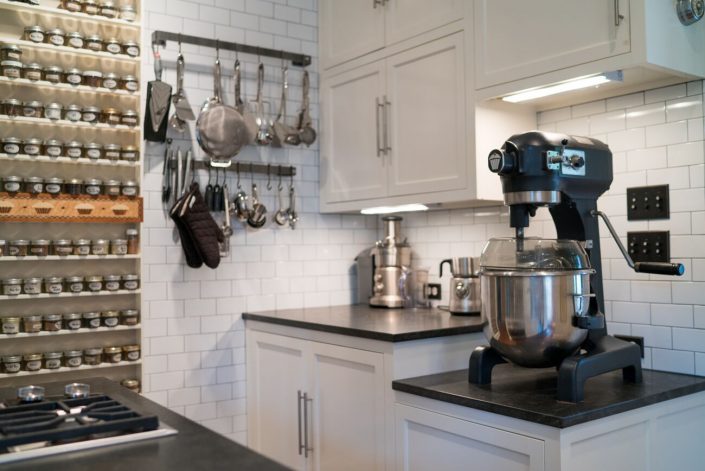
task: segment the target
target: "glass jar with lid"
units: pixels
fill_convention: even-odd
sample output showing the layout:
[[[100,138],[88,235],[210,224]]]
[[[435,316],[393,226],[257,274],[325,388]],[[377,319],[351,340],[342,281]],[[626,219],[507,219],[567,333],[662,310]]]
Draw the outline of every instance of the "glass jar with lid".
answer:
[[[127,274],[122,276],[122,285],[123,289],[133,291],[139,289],[140,283],[139,276],[136,274]]]
[[[42,71],[42,75],[43,79],[51,83],[57,84],[62,82],[63,70],[62,68],[58,66],[53,65],[51,66],[44,67]]]
[[[32,372],[40,370],[42,366],[42,353],[31,353],[23,355],[24,369],[27,371]]]
[[[24,27],[24,32],[23,39],[36,43],[43,43],[45,40],[45,30],[40,26],[34,25]]]
[[[57,120],[61,119],[62,115],[63,108],[60,103],[50,103],[45,106],[44,111],[44,117],[53,120]]]
[[[23,179],[18,176],[7,176],[2,179],[3,186],[2,190],[12,195],[23,191]]]
[[[19,355],[7,355],[2,357],[3,372],[7,374],[13,374],[19,372],[21,369],[21,361],[22,357]]]
[[[68,330],[79,330],[82,326],[82,313],[67,313],[63,314],[64,328]]]
[[[21,61],[22,54],[22,50],[18,45],[7,43],[3,43],[5,44],[0,45],[0,60]]]
[[[64,108],[64,119],[73,122],[77,122],[81,120],[82,110],[80,106],[75,104],[70,104]],[[71,141],[72,143],[76,143],[78,141]],[[80,148],[80,142],[79,145]]]
[[[82,12],[91,15],[98,15],[99,13],[99,6],[96,0],[82,0]]]
[[[43,154],[53,158],[61,156],[63,152],[63,145],[60,140],[53,139],[49,139],[43,142]]]
[[[97,196],[102,194],[102,181],[98,179],[93,178],[85,180],[84,189],[85,193],[91,196]]]
[[[99,108],[94,106],[87,106],[82,108],[82,113],[81,118],[83,122],[90,123],[97,123],[99,119],[100,113],[101,112]]]
[[[59,369],[61,366],[62,352],[47,352],[43,354],[44,366],[45,369]]]
[[[120,83],[120,88],[127,91],[132,92],[136,92],[139,88],[139,82],[137,78],[133,75],[126,75],[121,78]]]
[[[43,317],[43,330],[50,332],[56,332],[62,329],[62,316],[59,314],[45,314]]]
[[[77,68],[69,68],[63,72],[64,82],[73,85],[77,86],[82,84],[83,78],[82,71]]]
[[[114,275],[105,275],[103,278],[105,290],[110,291],[118,291],[120,288],[120,283],[121,279],[120,275]]]
[[[133,5],[122,5],[119,10],[119,19],[130,22],[134,22],[136,19],[136,11]]]
[[[136,182],[131,180],[127,180],[122,182],[121,188],[121,192],[123,196],[134,197],[138,195],[139,188]]]
[[[139,57],[140,53],[140,48],[138,43],[134,41],[126,41],[122,46],[122,53],[134,58]]]
[[[120,363],[122,360],[122,348],[119,346],[109,346],[103,348],[104,356],[104,361],[108,363]]]
[[[127,126],[133,127],[139,125],[139,117],[138,113],[134,110],[126,110],[121,113],[120,123]]]
[[[61,8],[71,12],[80,12],[82,8],[81,1],[79,0],[61,0]]]
[[[91,251],[93,255],[109,255],[109,241],[105,239],[94,239],[91,244]]]
[[[121,147],[117,144],[105,144],[104,147],[104,157],[109,160],[116,161],[120,159]]]
[[[102,110],[101,118],[101,122],[111,125],[116,125],[120,124],[121,120],[121,115],[119,110],[115,108],[106,108]]]
[[[120,186],[120,181],[116,180],[106,180],[104,183],[104,193],[107,195],[112,197],[119,196],[121,191]]]
[[[140,346],[135,344],[136,345],[126,345],[122,347],[123,352],[123,356],[126,361],[135,361],[139,360],[140,356]]]
[[[94,160],[101,159],[103,156],[103,148],[101,144],[95,143],[88,143],[83,146],[85,157]]]
[[[99,312],[91,311],[93,312],[85,312],[82,314],[84,327],[94,329],[92,328],[97,328],[101,326],[101,318]]]
[[[109,52],[113,54],[117,54],[121,53],[122,49],[122,47],[119,41],[115,38],[110,38],[104,42],[104,45],[105,51]]]
[[[94,292],[100,292],[103,288],[103,276],[98,275],[85,276],[85,281],[89,291]]]
[[[119,311],[115,310],[108,310],[101,313],[102,322],[105,327],[111,327],[109,328],[116,327],[119,323]]]
[[[83,362],[83,354],[81,350],[70,350],[64,352],[63,355],[64,366],[71,368],[75,368],[81,366]]]
[[[42,79],[42,65],[38,63],[23,64],[22,77],[31,81],[38,81]]]
[[[117,8],[112,0],[105,0],[100,3],[99,8],[99,15],[109,18],[116,18],[118,14]]]
[[[114,90],[118,88],[119,84],[119,78],[117,74],[111,72],[104,74],[101,84],[102,87],[110,90]]]
[[[51,294],[59,294],[63,292],[63,278],[59,276],[50,276],[44,278],[44,284],[45,292]]]
[[[102,362],[103,349],[98,347],[94,348],[88,348],[83,351],[83,360],[85,365],[93,366],[101,364]]]
[[[139,233],[137,229],[130,228],[126,230],[127,245],[127,254],[133,255],[139,253]]]
[[[22,318],[23,324],[23,329],[25,333],[39,333],[42,329],[42,316],[38,314],[30,314],[32,315],[27,315]]]
[[[140,384],[139,380],[132,378],[128,378],[121,381],[120,384],[124,387],[136,393],[140,393]]]
[[[74,255],[78,255],[82,256],[89,255],[91,250],[91,241],[87,239],[77,239],[73,241],[74,251]]]
[[[25,239],[18,239],[14,240],[10,240],[8,244],[8,255],[13,256],[20,257],[27,256],[29,252],[30,241]]]
[[[3,290],[3,295],[8,296],[16,296],[21,294],[22,290],[22,279],[18,278],[9,278],[4,280],[2,284]]]
[[[37,195],[43,193],[44,189],[44,180],[40,177],[26,177],[25,180],[25,189],[29,194],[33,195]]]
[[[2,112],[7,115],[11,117],[16,116],[20,116],[22,113],[22,103],[20,100],[12,98],[2,100],[0,103],[2,106]]]
[[[31,156],[35,156],[40,155],[42,142],[41,139],[35,138],[30,138],[23,141],[23,153]]]
[[[64,187],[66,193],[73,196],[81,195],[82,185],[83,187],[83,181],[77,178],[71,178],[65,182]]]
[[[21,321],[20,317],[12,316],[6,317],[1,317],[1,334],[7,334],[12,335],[20,333],[20,327]]]
[[[85,48],[97,52],[103,51],[103,41],[101,36],[96,34],[86,36],[84,43]]]
[[[57,46],[64,46],[66,38],[64,31],[60,28],[53,28],[45,31],[45,42],[52,45]]]
[[[128,145],[122,147],[120,154],[120,159],[126,161],[133,162],[137,162],[139,159],[139,150],[137,146],[132,145]]]
[[[102,72],[94,70],[87,70],[83,72],[83,78],[82,83],[85,85],[96,88],[96,87],[100,87],[102,82],[103,76]]]
[[[0,67],[2,70],[2,75],[9,78],[16,79],[21,77],[22,66],[22,62],[18,61],[4,60],[0,62]]]
[[[33,295],[42,294],[42,278],[38,277],[29,277],[23,279],[23,292],[26,294]]]
[[[136,326],[139,322],[139,311],[135,309],[126,309],[120,311],[120,317],[122,325],[131,326]]]
[[[3,152],[9,155],[14,155],[19,154],[22,141],[16,137],[6,137],[2,139],[3,148]]]
[[[50,177],[52,178],[45,179],[45,183],[44,188],[45,192],[49,194],[54,196],[58,195],[62,192],[63,188],[63,179],[56,177]]]
[[[66,35],[68,45],[75,48],[83,48],[84,44],[84,36],[79,32],[72,32]]]
[[[7,244],[6,240],[2,239],[0,239],[0,257],[7,255]]]
[[[27,101],[23,103],[22,116],[29,118],[41,118],[43,113],[43,105],[40,101],[32,100],[31,101]]]
[[[110,243],[110,253],[113,255],[126,255],[128,250],[127,243],[127,239],[113,239]]]
[[[51,255],[66,256],[73,254],[73,248],[72,241],[68,239],[56,239],[52,241],[51,248]]]
[[[30,248],[30,254],[34,256],[39,256],[41,257],[48,256],[49,250],[50,241],[45,239],[37,239],[31,241]]]
[[[84,278],[81,276],[69,276],[65,278],[65,283],[66,291],[72,293],[81,293],[84,289]]]

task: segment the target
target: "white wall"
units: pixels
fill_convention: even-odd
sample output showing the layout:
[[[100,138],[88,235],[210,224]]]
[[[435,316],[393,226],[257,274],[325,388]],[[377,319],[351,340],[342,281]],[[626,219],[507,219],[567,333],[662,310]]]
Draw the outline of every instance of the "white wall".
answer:
[[[143,231],[143,323],[144,391],[146,396],[233,439],[245,442],[245,357],[242,311],[349,303],[352,299],[350,267],[357,252],[371,245],[377,235],[375,218],[318,214],[318,143],[310,147],[279,149],[249,147],[240,153],[239,159],[297,166],[295,182],[300,219],[295,231],[269,222],[263,229],[255,230],[236,224],[231,257],[222,261],[218,269],[190,269],[185,265],[178,238],[160,200],[163,145],[146,144],[143,190],[146,203]],[[149,44],[152,31],[157,29],[312,54],[311,79],[312,115],[318,127],[317,20],[315,0],[204,0],[198,1],[148,0],[144,2],[144,36],[143,88],[153,77]],[[212,91],[212,66],[215,50],[183,45],[187,71],[185,83],[189,100],[196,111]],[[267,58],[265,99],[278,106],[280,94],[280,60]],[[293,67],[290,72],[289,124],[293,122],[301,100],[301,68]],[[246,96],[254,99],[257,57],[243,55]],[[176,44],[169,44],[165,54],[165,80],[174,85]],[[273,193],[266,190],[266,177],[260,175],[256,180],[271,216],[278,206]],[[232,75],[234,53],[221,53],[224,76]],[[233,84],[229,77],[223,81],[226,103],[233,104]],[[204,157],[196,144],[187,137],[174,143],[196,149],[198,158]],[[250,193],[250,178],[243,173],[243,188]],[[233,174],[227,182],[232,193],[236,186]],[[208,175],[203,171],[199,176],[203,188]]]

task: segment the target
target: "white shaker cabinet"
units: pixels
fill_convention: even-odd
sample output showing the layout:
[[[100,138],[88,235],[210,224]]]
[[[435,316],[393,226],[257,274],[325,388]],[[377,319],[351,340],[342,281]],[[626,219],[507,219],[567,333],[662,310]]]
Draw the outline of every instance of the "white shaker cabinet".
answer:
[[[319,6],[320,54],[322,66],[326,69],[444,25],[463,17],[463,0],[439,0],[432,2],[425,0],[323,0]]]
[[[537,0],[474,0],[475,46],[476,63],[475,74],[475,86],[479,89],[589,62],[629,52],[631,48],[630,35],[630,0],[624,0]]]

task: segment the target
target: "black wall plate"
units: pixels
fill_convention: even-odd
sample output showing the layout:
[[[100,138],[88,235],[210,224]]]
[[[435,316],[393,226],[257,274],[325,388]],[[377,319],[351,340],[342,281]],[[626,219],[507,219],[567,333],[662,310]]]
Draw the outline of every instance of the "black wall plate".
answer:
[[[441,284],[439,283],[428,283],[427,286],[427,294],[429,299],[434,300],[440,300],[441,298]]]
[[[627,232],[627,249],[631,257],[634,262],[670,262],[670,231],[647,231],[645,232]]]
[[[659,185],[657,186],[650,186],[630,188],[627,189],[627,216],[628,220],[670,219],[669,194],[669,185]]]

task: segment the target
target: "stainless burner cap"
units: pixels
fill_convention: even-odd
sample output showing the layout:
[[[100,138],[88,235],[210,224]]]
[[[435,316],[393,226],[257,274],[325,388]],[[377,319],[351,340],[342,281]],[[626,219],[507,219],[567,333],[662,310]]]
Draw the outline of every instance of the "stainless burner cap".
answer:
[[[31,386],[22,387],[18,389],[17,393],[17,397],[23,402],[38,402],[43,400],[45,395],[45,388],[40,386],[29,385]]]
[[[90,393],[90,385],[83,383],[72,383],[65,385],[64,391],[67,398],[83,398],[87,397]]]

